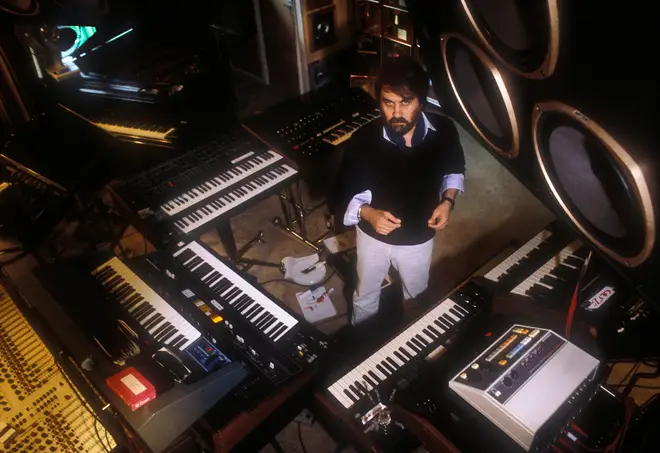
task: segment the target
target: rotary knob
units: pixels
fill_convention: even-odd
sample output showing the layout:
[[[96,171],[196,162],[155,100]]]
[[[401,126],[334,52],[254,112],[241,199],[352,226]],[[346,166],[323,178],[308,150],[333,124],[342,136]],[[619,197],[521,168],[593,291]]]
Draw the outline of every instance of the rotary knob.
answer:
[[[511,387],[513,384],[513,382],[511,378],[509,377],[505,377],[502,381],[503,385],[506,387]]]

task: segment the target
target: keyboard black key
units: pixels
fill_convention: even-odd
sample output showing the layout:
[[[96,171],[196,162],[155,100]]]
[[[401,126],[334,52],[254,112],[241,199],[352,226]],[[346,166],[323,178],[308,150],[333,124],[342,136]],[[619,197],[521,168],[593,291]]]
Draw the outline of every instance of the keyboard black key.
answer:
[[[449,309],[449,312],[455,316],[458,320],[460,320],[465,316],[455,308],[453,307]]]
[[[370,385],[373,387],[375,387],[378,385],[377,381],[373,380],[374,379],[367,375],[363,375],[362,377],[364,381],[365,381]]]
[[[257,305],[254,311],[246,315],[246,319],[248,319],[252,322],[255,322],[261,315],[264,309],[261,305]]]
[[[429,328],[424,328],[422,331],[427,337],[432,339],[436,341],[437,337]]]
[[[274,325],[277,321],[277,320],[272,314],[271,317],[264,323],[260,326],[260,330],[265,333],[266,331],[270,329],[270,327]]]
[[[134,309],[140,304],[144,301],[144,300],[143,296],[137,294],[137,298],[133,298],[125,304],[125,308],[130,311]]]
[[[139,293],[135,293],[123,301],[122,304],[125,308],[130,308],[134,302],[138,300],[141,297]]]
[[[282,323],[281,322],[278,324],[282,324],[278,327],[275,327],[273,333],[269,336],[274,339],[279,337],[280,334],[285,331],[287,327]]]
[[[376,367],[380,372],[386,376],[388,376],[392,373],[390,371],[385,369],[386,368],[381,365],[383,364],[377,364]]]
[[[258,327],[261,323],[265,320],[269,313],[266,311],[262,311],[264,312],[259,313],[252,321],[253,324]]]
[[[158,341],[159,338],[166,330],[172,324],[169,322],[165,322],[160,326],[152,333],[152,337]]]
[[[143,326],[145,325],[147,320],[151,318],[152,315],[156,313],[156,311],[155,307],[151,306],[138,317],[140,318],[136,318]]]
[[[156,315],[151,317],[150,319],[146,321],[144,326],[146,330],[150,330],[157,325],[159,325],[165,318],[162,314],[158,313]]]
[[[430,324],[427,328],[432,332],[438,337],[441,337],[442,334],[433,326],[431,325]]]
[[[249,308],[247,310],[243,315],[245,319],[251,319],[254,314],[260,306],[258,304],[254,304]]]
[[[184,337],[182,334],[179,334],[178,336],[173,339],[169,345],[172,346],[178,343],[185,338]]]
[[[457,322],[450,317],[450,316],[445,313],[442,316],[448,324],[450,326],[454,326],[456,323]]]
[[[174,348],[179,349],[186,343],[188,342],[188,339],[184,337],[179,341],[174,344]]]
[[[192,272],[192,274],[198,276],[200,279],[208,274],[213,271],[213,269],[208,263],[204,262]]]
[[[214,282],[216,278],[217,278],[221,275],[220,274],[219,272],[214,270],[213,272],[204,278],[203,277],[202,282],[207,283]]]
[[[402,354],[399,350],[395,350],[397,351],[394,351],[394,355],[400,360],[405,363],[408,361],[408,358]]]
[[[274,316],[269,312],[265,312],[263,316],[261,318],[258,323],[255,323],[255,326],[259,329],[263,331],[264,326],[272,320],[274,320]]]
[[[161,336],[159,340],[160,342],[164,343],[171,339],[175,336],[178,335],[178,330],[173,326],[171,326],[165,330]]]
[[[151,307],[148,303],[149,302],[144,302],[141,304],[133,311],[132,310],[131,314],[135,320],[136,319],[143,314]]]

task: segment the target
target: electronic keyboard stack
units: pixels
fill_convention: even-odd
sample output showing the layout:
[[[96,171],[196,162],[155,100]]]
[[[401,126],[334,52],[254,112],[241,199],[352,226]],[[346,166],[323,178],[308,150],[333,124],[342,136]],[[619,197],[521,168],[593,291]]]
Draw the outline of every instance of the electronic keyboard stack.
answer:
[[[111,191],[122,210],[130,215],[136,226],[148,238],[157,245],[164,245],[179,237],[191,233],[201,233],[213,228],[217,223],[228,219],[251,205],[289,185],[297,175],[297,171],[279,154],[266,148],[262,143],[242,129],[237,129],[215,140],[159,165],[128,180],[111,187]]]
[[[249,281],[249,277],[233,268],[210,249],[195,241],[190,241],[169,252],[159,253],[157,261],[158,272],[149,272],[145,259],[125,260],[115,257],[95,269],[92,274],[108,296],[106,302],[118,307],[133,331],[143,340],[160,348],[165,348],[185,362],[196,361],[203,369],[207,359],[199,357],[198,343],[203,342],[202,351],[217,348],[232,359],[250,362],[258,373],[263,375],[274,384],[281,384],[313,364],[329,345],[313,327],[270,295]]]
[[[498,292],[510,292],[517,295],[529,297],[535,300],[551,303],[558,298],[570,295],[576,284],[579,272],[589,251],[581,242],[554,222],[550,224],[516,250],[483,276],[494,285]]]

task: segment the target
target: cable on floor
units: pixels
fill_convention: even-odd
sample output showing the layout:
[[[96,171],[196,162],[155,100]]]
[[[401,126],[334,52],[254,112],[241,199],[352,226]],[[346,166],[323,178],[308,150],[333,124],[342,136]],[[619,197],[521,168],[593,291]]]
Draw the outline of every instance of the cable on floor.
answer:
[[[307,453],[307,452],[302,436],[301,422],[297,422],[297,426],[298,436],[301,447],[303,451],[303,453]]]

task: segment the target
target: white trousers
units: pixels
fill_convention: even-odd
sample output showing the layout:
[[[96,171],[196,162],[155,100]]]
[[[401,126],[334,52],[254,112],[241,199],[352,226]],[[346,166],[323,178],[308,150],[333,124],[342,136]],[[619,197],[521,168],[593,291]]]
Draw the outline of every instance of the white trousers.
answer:
[[[428,286],[429,274],[433,248],[433,239],[419,245],[401,246],[386,244],[362,232],[360,228],[356,226],[357,264],[358,279],[353,299],[353,311],[351,323],[355,325],[373,316],[378,312],[381,287],[383,281],[387,275],[391,264],[398,272],[402,281],[404,301],[413,298],[425,290]]]

